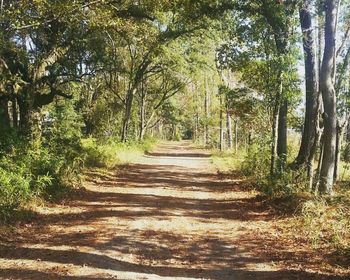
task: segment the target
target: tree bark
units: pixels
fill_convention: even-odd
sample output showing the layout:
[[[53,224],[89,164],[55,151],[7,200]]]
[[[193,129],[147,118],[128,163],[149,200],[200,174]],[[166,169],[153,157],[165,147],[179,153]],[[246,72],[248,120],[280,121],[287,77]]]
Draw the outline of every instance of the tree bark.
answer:
[[[335,153],[336,149],[336,132],[337,122],[336,99],[335,89],[334,88],[333,73],[335,58],[335,47],[336,33],[335,35],[336,26],[337,10],[335,0],[325,0],[325,41],[323,58],[320,76],[320,89],[322,93],[324,108],[324,134],[323,138],[324,142],[324,148],[320,179],[320,194],[330,194],[333,192],[334,176],[334,170],[336,157]]]
[[[205,115],[206,119],[205,124],[205,144],[208,145],[209,143],[209,125],[208,123],[210,114],[209,109],[209,90],[208,81],[206,78],[205,100],[204,104],[205,110]]]
[[[303,35],[304,62],[305,66],[305,94],[306,98],[304,123],[301,143],[298,155],[294,162],[296,169],[306,165],[308,166],[308,177],[312,176],[312,164],[314,159],[315,151],[313,148],[315,144],[318,125],[317,119],[318,111],[318,98],[317,73],[316,54],[312,21],[311,6],[311,0],[304,0],[303,6],[299,9],[300,23]]]
[[[334,181],[336,182],[339,178],[339,167],[341,154],[342,140],[343,142],[345,128],[346,128],[348,124],[348,120],[347,119],[349,116],[347,116],[345,121],[345,122],[341,124],[339,122],[337,126],[336,145],[336,158],[334,172]]]
[[[279,120],[281,105],[281,98],[283,91],[282,70],[278,75],[278,80],[279,78],[278,84],[279,86],[278,91],[276,95],[272,119],[272,129],[271,150],[270,171],[270,175],[272,176],[275,174],[276,162],[278,158],[278,146],[279,128],[280,121]]]
[[[220,132],[219,130],[220,136],[219,142],[220,146],[220,151],[223,151],[224,149],[224,125],[223,114],[223,110],[222,105],[223,107],[223,102],[222,98],[223,99],[222,95],[220,95]]]
[[[238,121],[236,118],[235,123],[235,146],[234,148],[235,150],[236,155],[238,151]]]
[[[144,138],[145,133],[146,129],[146,94],[144,84],[144,82],[142,82],[141,85],[141,91],[140,110],[140,116],[139,135],[139,139],[141,142]]]
[[[18,128],[18,117],[17,104],[17,100],[14,98],[12,101],[12,105],[11,103],[12,109],[12,120],[13,128],[16,129]]]
[[[275,165],[277,157],[277,151],[278,131],[278,126],[279,120],[278,122],[279,112],[280,106],[277,104],[275,104],[275,107],[273,113],[272,128],[271,151],[270,170],[270,174],[272,177],[275,173]]]
[[[285,167],[287,156],[287,120],[288,106],[288,102],[285,98],[282,102],[279,112],[278,125],[277,149],[277,153],[279,164],[278,163],[279,169],[279,171],[283,171]]]
[[[122,125],[121,138],[121,142],[126,142],[128,134],[129,126],[132,110],[133,99],[136,92],[136,87],[133,87],[128,90],[127,95],[125,101],[125,107],[123,120]]]
[[[233,141],[232,124],[232,120],[230,115],[228,111],[226,114],[227,122],[226,120],[227,130],[227,136],[228,144],[228,148],[231,149],[233,148]]]

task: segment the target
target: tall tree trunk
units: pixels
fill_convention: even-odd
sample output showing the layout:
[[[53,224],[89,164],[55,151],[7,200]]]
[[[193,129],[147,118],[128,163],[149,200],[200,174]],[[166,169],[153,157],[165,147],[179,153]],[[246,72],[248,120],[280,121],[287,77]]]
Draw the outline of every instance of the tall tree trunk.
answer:
[[[209,143],[209,123],[208,123],[210,115],[209,106],[209,90],[208,81],[206,78],[205,100],[204,104],[205,110],[205,119],[206,117],[205,126],[205,144],[208,145]]]
[[[238,150],[239,142],[238,144],[238,139],[239,135],[238,134],[239,130],[238,123],[238,119],[235,119],[235,145],[234,150],[235,148],[235,153],[237,154]]]
[[[233,148],[233,141],[232,124],[232,120],[230,115],[228,111],[227,110],[226,115],[227,120],[226,122],[227,128],[228,148],[231,149]]]
[[[271,153],[270,170],[270,174],[272,177],[275,173],[276,163],[277,158],[278,160],[278,148],[279,126],[280,122],[279,119],[280,113],[281,105],[281,98],[283,91],[282,70],[278,75],[279,80],[278,83],[279,87],[278,91],[276,95],[272,119],[272,130],[271,149]]]
[[[12,105],[11,103],[12,109],[12,123],[14,128],[17,129],[18,127],[18,117],[17,104],[17,100],[14,98],[12,101]]]
[[[195,118],[195,126],[194,139],[197,140],[199,139],[199,117],[198,113],[196,113]]]
[[[320,89],[322,93],[324,108],[324,150],[320,178],[320,194],[329,194],[333,192],[334,176],[334,170],[336,157],[335,153],[336,143],[337,112],[336,109],[336,96],[334,87],[333,74],[335,58],[335,47],[336,33],[335,35],[336,26],[337,10],[335,0],[325,0],[325,42],[323,59],[320,76]]]
[[[317,119],[318,111],[318,99],[317,76],[316,54],[315,50],[314,33],[312,22],[311,5],[312,0],[305,0],[299,11],[300,21],[303,37],[304,58],[305,70],[305,91],[306,95],[305,112],[303,131],[301,143],[298,155],[293,164],[298,168],[307,165],[309,180],[312,176],[312,168],[315,152],[313,148],[315,144],[318,125]]]
[[[145,122],[146,116],[146,94],[144,84],[144,82],[142,82],[141,85],[141,91],[140,110],[140,115],[139,134],[139,139],[141,142],[144,138],[145,133],[146,129],[146,120]]]
[[[287,156],[287,120],[288,106],[288,102],[285,98],[282,102],[279,112],[278,125],[277,147],[277,153],[279,164],[279,171],[283,171],[285,167]]]
[[[144,138],[146,129],[145,122],[145,104],[143,103],[140,107],[140,120],[139,135],[139,139],[141,142]]]
[[[323,138],[323,134],[321,134],[320,141],[319,140],[320,146],[320,150],[319,154],[318,163],[316,171],[316,176],[317,180],[315,181],[313,185],[313,189],[315,194],[318,192],[320,181],[321,168],[322,164],[324,149]]]
[[[220,151],[223,151],[224,149],[224,128],[223,111],[223,102],[222,98],[223,99],[222,95],[220,95],[220,132],[219,130],[220,136],[219,142],[220,146]]]
[[[275,173],[275,167],[277,156],[277,150],[278,130],[278,126],[279,120],[278,122],[279,112],[280,106],[277,104],[275,104],[275,107],[273,113],[272,127],[271,152],[270,170],[270,174],[272,177]]]
[[[130,120],[131,118],[132,109],[133,99],[136,92],[136,87],[133,87],[128,90],[128,91],[125,102],[125,107],[122,125],[121,138],[121,142],[126,142],[128,134]]]
[[[337,181],[339,177],[339,168],[341,152],[342,142],[343,141],[345,128],[346,128],[348,124],[348,120],[347,120],[349,116],[347,116],[345,122],[341,124],[339,122],[337,126],[336,145],[336,158],[334,172],[334,181]]]

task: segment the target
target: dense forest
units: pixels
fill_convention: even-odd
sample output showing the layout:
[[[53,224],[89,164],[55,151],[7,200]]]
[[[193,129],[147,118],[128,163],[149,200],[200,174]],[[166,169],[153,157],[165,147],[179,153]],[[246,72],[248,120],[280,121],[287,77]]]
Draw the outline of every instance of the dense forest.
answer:
[[[21,219],[24,210],[34,203],[58,203],[62,197],[68,197],[83,185],[90,170],[114,170],[137,154],[148,154],[164,141],[190,140],[195,149],[211,151],[212,161],[232,174],[238,172],[242,178],[247,178],[278,212],[294,212],[312,244],[326,244],[343,257],[350,254],[350,193],[348,189],[350,176],[350,1],[342,0],[105,0],[0,0],[0,224],[7,225]]]

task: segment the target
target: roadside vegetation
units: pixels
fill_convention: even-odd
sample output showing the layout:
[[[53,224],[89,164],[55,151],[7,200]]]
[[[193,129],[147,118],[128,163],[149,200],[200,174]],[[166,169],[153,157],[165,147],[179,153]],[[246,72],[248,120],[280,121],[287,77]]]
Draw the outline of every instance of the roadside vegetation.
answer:
[[[262,156],[264,153],[257,146],[251,147],[249,151],[240,150],[236,153],[232,150],[228,150],[221,152],[215,149],[212,154],[212,161],[219,172],[237,178],[244,178],[250,182],[254,182],[254,189],[260,192],[264,197],[265,203],[279,215],[288,217],[287,222],[280,230],[288,232],[290,237],[303,235],[309,244],[311,244],[314,249],[331,252],[335,252],[342,259],[341,263],[345,266],[350,257],[350,191],[346,180],[350,175],[348,169],[342,168],[341,180],[336,184],[334,194],[330,196],[321,196],[309,192],[307,188],[308,180],[304,172],[291,170],[285,171],[282,175],[277,178],[271,178],[268,167],[269,159],[269,152],[265,151],[265,160]],[[346,162],[342,159],[341,166],[346,166]],[[290,149],[295,149],[295,147],[290,147]]]
[[[82,186],[84,173],[88,168],[114,169],[151,150],[157,141],[190,139],[202,147],[214,150],[213,161],[221,172],[228,173],[239,170],[241,176],[251,179],[280,213],[292,213],[294,226],[301,228],[314,246],[333,246],[336,251],[349,252],[350,164],[350,0],[291,0],[287,1],[257,0],[186,1],[180,0],[121,0],[4,1],[0,4],[0,224],[13,222],[14,215],[33,200],[52,201]]]

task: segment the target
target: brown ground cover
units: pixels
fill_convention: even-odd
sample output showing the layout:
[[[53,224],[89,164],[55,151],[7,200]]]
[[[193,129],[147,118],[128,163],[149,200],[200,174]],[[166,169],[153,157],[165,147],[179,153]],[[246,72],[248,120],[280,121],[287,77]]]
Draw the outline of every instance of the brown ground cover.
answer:
[[[187,142],[162,144],[155,152],[117,170],[106,173],[88,172],[84,188],[63,204],[40,207],[36,216],[32,221],[19,224],[15,235],[0,238],[0,279],[350,279],[344,269],[339,269],[325,255],[312,250],[301,232],[294,230],[292,235],[288,230],[289,217],[279,215],[268,207],[259,193],[249,188],[249,183],[237,175],[232,178],[218,174],[211,163],[208,152],[193,149]]]

